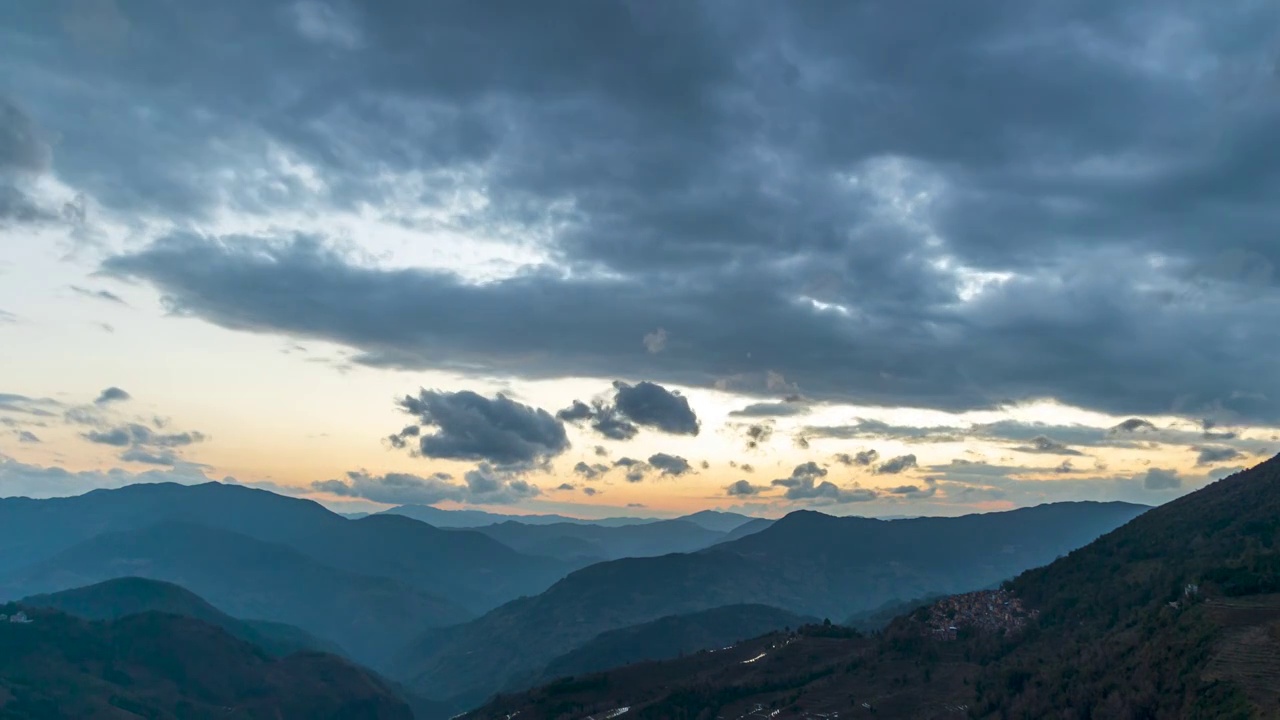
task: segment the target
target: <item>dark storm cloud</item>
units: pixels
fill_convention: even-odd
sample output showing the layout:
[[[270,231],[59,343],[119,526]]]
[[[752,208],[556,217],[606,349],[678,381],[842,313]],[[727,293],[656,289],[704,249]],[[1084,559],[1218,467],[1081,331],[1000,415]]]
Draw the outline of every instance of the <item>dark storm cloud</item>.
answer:
[[[531,407],[514,401],[501,394],[493,398],[487,398],[471,391],[448,392],[422,389],[416,396],[408,395],[397,402],[400,408],[416,418],[421,428],[415,450],[423,456],[433,458],[486,461],[500,465],[512,465],[540,463],[565,451],[570,446],[563,424],[543,409]]]
[[[1207,465],[1244,458],[1244,454],[1234,448],[1226,447],[1218,447],[1205,446],[1191,448],[1198,452],[1196,463],[1198,465]]]
[[[611,401],[597,400],[590,405],[575,399],[571,406],[558,412],[556,417],[569,423],[590,420],[592,429],[606,437],[617,440],[629,440],[638,434],[640,425],[672,434],[698,435],[699,422],[687,399],[676,392],[650,382],[641,382],[633,386],[621,381],[614,381],[614,393]]]
[[[104,389],[94,401],[95,405],[104,405],[115,402],[120,402],[129,400],[132,396],[124,390],[118,387],[113,386]]]
[[[780,373],[818,399],[962,410],[1045,396],[1115,414],[1221,416],[1280,422],[1280,381],[1267,365],[1280,343],[1262,320],[1280,312],[1274,196],[1280,184],[1275,32],[1280,9],[1269,3],[1077,3],[1057,7],[979,0],[958,17],[949,3],[674,3],[508,4],[484,11],[472,3],[347,3],[329,6],[233,0],[198,5],[122,3],[112,22],[66,23],[54,3],[10,3],[0,10],[12,94],[60,140],[54,170],[115,211],[187,221],[220,211],[263,215],[281,209],[380,207],[391,173],[447,177],[415,194],[429,204],[476,189],[486,201],[459,222],[467,230],[547,235],[550,254],[565,265],[475,285],[443,272],[377,269],[338,255],[316,241],[171,238],[106,262],[108,269],[158,286],[175,309],[227,327],[329,340],[356,348],[363,364],[534,376],[650,377],[659,382],[710,386],[717,378]],[[269,149],[287,153],[325,180],[319,191],[264,161]],[[67,27],[129,28],[87,34]]]
[[[898,474],[908,469],[916,467],[917,463],[917,458],[913,453],[901,456],[895,457],[880,464],[875,471],[878,474]]]
[[[740,497],[753,496],[768,490],[768,486],[755,485],[744,479],[735,482],[726,487],[726,495],[733,497]]]
[[[1011,448],[1017,452],[1041,454],[1071,455],[1078,456],[1084,454],[1079,451],[1071,448],[1066,444],[1042,435],[1031,438],[1029,444]]]
[[[432,505],[444,501],[450,501],[474,504],[511,504],[540,494],[538,488],[521,479],[506,475],[491,466],[482,464],[466,474],[465,483],[456,483],[447,473],[437,473],[426,477],[402,473],[393,473],[377,476],[361,471],[347,472],[345,478],[312,482],[311,486],[314,491],[330,493],[345,497],[354,497],[391,505],[410,504]]]
[[[660,471],[662,475],[679,476],[691,471],[691,467],[689,463],[685,458],[664,453],[657,453],[648,457],[648,465]]]
[[[651,382],[642,382],[632,385],[617,380],[615,387],[614,405],[616,409],[636,424],[657,429],[670,434],[699,435],[699,422],[687,399],[678,393]]]
[[[48,169],[50,158],[49,148],[39,129],[29,115],[9,98],[0,95],[0,227],[7,221],[27,222],[52,219],[57,216],[30,196],[29,184],[31,180]]]
[[[556,417],[562,421],[571,422],[579,421],[591,418],[594,414],[592,408],[587,404],[577,400],[574,400],[571,406],[557,412]]]

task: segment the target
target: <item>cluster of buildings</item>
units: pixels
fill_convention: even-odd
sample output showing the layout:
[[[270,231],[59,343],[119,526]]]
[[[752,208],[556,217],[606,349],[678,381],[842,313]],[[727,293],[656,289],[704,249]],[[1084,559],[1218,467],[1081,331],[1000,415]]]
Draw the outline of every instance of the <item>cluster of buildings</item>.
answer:
[[[28,624],[33,621],[22,611],[18,611],[12,615],[0,614],[0,622],[6,622],[18,624]]]
[[[970,628],[991,632],[1020,630],[1037,615],[1037,611],[1025,609],[1020,599],[1001,589],[976,592],[946,597],[930,607],[925,622],[927,634],[945,639],[954,639],[961,628]]]

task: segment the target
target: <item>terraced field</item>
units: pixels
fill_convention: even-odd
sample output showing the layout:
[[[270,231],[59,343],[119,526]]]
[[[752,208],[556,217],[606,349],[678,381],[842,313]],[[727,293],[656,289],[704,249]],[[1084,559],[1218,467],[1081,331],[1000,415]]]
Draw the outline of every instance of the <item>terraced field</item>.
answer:
[[[1213,657],[1205,670],[1205,678],[1211,680],[1231,680],[1241,687],[1264,718],[1280,718],[1280,595],[1261,595],[1248,597],[1215,599],[1208,604],[1210,616],[1224,628]]]

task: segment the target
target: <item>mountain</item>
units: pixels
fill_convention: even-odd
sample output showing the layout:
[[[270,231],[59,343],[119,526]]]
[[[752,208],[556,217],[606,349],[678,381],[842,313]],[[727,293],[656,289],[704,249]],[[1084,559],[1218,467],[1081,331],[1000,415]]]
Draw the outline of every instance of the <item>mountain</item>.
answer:
[[[705,510],[674,519],[681,521],[689,522],[709,530],[727,534],[747,522],[758,519],[737,513]]]
[[[27,624],[0,622],[0,718],[180,718],[198,720],[209,718],[367,718],[371,720],[411,720],[413,712],[382,680],[338,657],[323,653],[299,653],[277,659],[212,624],[184,616],[149,612],[105,622],[88,621],[48,609],[26,608],[32,621]],[[11,615],[20,608],[0,605],[0,613]]]
[[[35,565],[0,578],[0,599],[51,592],[126,576],[138,576],[180,584],[232,616],[291,623],[315,635],[333,641],[358,661],[374,667],[409,634],[466,620],[470,614],[454,604],[391,579],[358,574],[325,565],[284,545],[260,541],[240,534],[190,523],[164,522],[138,530],[101,534]]]
[[[21,600],[20,604],[27,607],[49,608],[90,620],[114,620],[145,612],[159,612],[193,618],[221,628],[233,636],[257,646],[276,656],[282,656],[301,651],[341,652],[336,646],[313,636],[299,628],[281,623],[239,620],[220,611],[193,593],[175,584],[136,577],[125,577],[56,593],[30,596]]]
[[[604,670],[646,660],[661,660],[706,649],[714,650],[785,627],[799,627],[816,621],[782,610],[762,605],[732,605],[695,613],[669,616],[645,623],[603,633],[581,646],[551,661],[542,672],[544,680]]]
[[[808,511],[793,512],[760,532],[695,553],[619,560],[593,565],[573,573],[538,596],[512,601],[463,626],[426,634],[408,647],[395,661],[396,677],[428,698],[454,701],[460,708],[482,700],[495,690],[520,688],[547,663],[607,631],[661,618],[736,604],[763,604],[804,615],[843,618],[857,611],[875,609],[890,600],[979,589],[1056,558],[1141,514],[1147,507],[1120,503],[1066,503],[962,517],[886,521],[855,517],[839,518]]]
[[[102,533],[138,529],[162,521],[194,522],[271,542],[285,542],[291,538],[338,526],[347,521],[312,501],[286,497],[262,490],[231,484],[212,482],[193,486],[170,483],[138,484],[116,489],[92,491],[79,496],[47,499],[0,498],[0,573],[34,563]]]
[[[289,544],[315,559],[351,572],[388,578],[445,598],[478,614],[519,596],[538,594],[581,564],[566,563],[546,557],[523,554],[487,534],[484,530],[443,530],[405,516],[393,515],[373,515],[357,520],[350,520],[291,540]]]
[[[740,717],[755,707],[775,708],[782,718],[821,713],[865,714],[869,705],[879,717],[1072,718],[1280,718],[1280,456],[1153,510],[1048,565],[1026,571],[996,591],[949,597],[895,619],[880,636],[837,638],[803,632],[760,637],[723,653],[707,653],[559,681],[529,692],[502,696],[467,717],[484,720],[518,712],[527,717],[601,716],[622,705],[635,718]]]
[[[771,526],[776,521],[763,518],[753,518],[728,532],[720,540],[721,543],[733,541],[745,536],[754,534],[763,530]]]
[[[36,500],[25,498],[0,499],[0,583],[6,574],[37,563],[102,533],[142,530],[160,522],[185,522],[233,532],[258,540],[287,545],[319,562],[364,575],[382,576],[481,612],[520,596],[536,594],[585,562],[563,562],[520,554],[474,531],[445,532],[397,515],[379,515],[353,520],[338,515],[313,502],[232,484],[212,483],[189,486],[170,483],[134,485],[112,490],[98,490],[77,497]]]
[[[407,516],[440,528],[475,528],[509,521],[513,521],[528,525],[563,523],[594,525],[613,527],[653,522],[653,518],[620,517],[596,519],[582,519],[553,514],[535,515],[508,515],[475,510],[446,510],[424,505],[402,505],[383,511],[377,514],[393,514]]]
[[[679,552],[689,552],[707,547],[721,540],[725,534],[686,520],[665,520],[640,524],[612,527],[584,524],[562,523],[528,525],[514,521],[474,528],[473,532],[482,533],[516,550],[531,554],[546,554],[568,560],[577,560],[582,564],[584,558],[612,560],[627,557],[647,557]]]

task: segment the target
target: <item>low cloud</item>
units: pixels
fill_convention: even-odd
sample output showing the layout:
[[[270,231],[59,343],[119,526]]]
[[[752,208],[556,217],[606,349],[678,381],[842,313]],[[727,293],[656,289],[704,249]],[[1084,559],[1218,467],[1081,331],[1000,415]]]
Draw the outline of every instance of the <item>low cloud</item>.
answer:
[[[1176,471],[1157,468],[1151,468],[1142,477],[1143,487],[1148,490],[1170,490],[1182,488],[1182,479]]]
[[[726,487],[726,495],[733,497],[747,497],[757,495],[768,490],[768,486],[755,485],[744,479],[735,482]]]
[[[521,478],[515,477],[487,464],[483,464],[468,472],[463,483],[456,482],[446,473],[437,473],[426,477],[404,473],[390,473],[383,475],[372,475],[362,471],[349,471],[343,479],[316,481],[311,484],[312,490],[347,497],[360,498],[383,504],[397,505],[410,504],[432,505],[446,501],[475,505],[492,504],[513,504],[540,494],[540,489]]]
[[[759,402],[750,404],[740,409],[729,412],[732,417],[786,417],[804,414],[810,411],[810,404],[798,395],[788,396],[783,402]]]
[[[878,474],[898,474],[906,470],[917,466],[917,457],[913,454],[906,454],[908,455],[899,456],[886,461],[878,466],[875,471]]]
[[[1151,422],[1145,419],[1135,417],[1123,421],[1112,428],[1110,432],[1117,433],[1132,433],[1144,431],[1156,431],[1157,427]]]
[[[573,468],[574,472],[588,480],[593,480],[602,476],[608,472],[610,468],[605,465],[597,463],[593,464],[589,464],[583,461],[579,461]]]
[[[400,408],[417,419],[419,427],[415,452],[429,458],[482,461],[504,466],[538,464],[564,452],[570,446],[563,424],[545,410],[518,403],[502,394],[490,399],[471,391],[449,392],[423,389],[415,396],[407,395],[398,402]],[[402,429],[401,438],[407,437]]]
[[[746,442],[748,449],[756,449],[769,441],[773,433],[773,428],[771,424],[763,423],[758,423],[747,426],[744,431]]]
[[[178,462],[178,458],[172,450],[166,449],[152,450],[142,447],[133,447],[120,454],[120,459],[129,462],[165,466],[173,466]]]
[[[1235,460],[1245,457],[1243,453],[1233,448],[1227,447],[1203,446],[1196,446],[1191,449],[1198,452],[1196,465],[1201,466],[1208,465]]]
[[[573,484],[565,482],[561,484],[554,489],[560,491],[572,491],[578,488]]]
[[[650,456],[647,463],[652,467],[660,471],[663,476],[679,476],[691,471],[691,467],[689,463],[685,458],[664,453],[657,453]]]
[[[879,452],[873,449],[868,449],[856,453],[852,455],[845,453],[839,453],[834,456],[838,463],[848,466],[871,466],[879,457]]]
[[[118,387],[113,386],[104,389],[94,401],[94,404],[101,406],[117,402],[122,402],[130,400],[132,396],[124,390]]]
[[[582,490],[583,493],[588,496],[593,496],[598,495],[600,491],[593,487],[583,487]]]
[[[31,444],[41,443],[40,438],[30,431],[22,430],[17,432],[19,442]]]
[[[120,447],[131,446],[146,446],[168,448],[182,447],[206,441],[208,437],[199,431],[166,434],[155,432],[148,427],[137,423],[131,423],[102,430],[96,430],[83,434],[83,438],[93,443]]]
[[[1011,448],[1015,451],[1025,453],[1048,454],[1081,456],[1083,453],[1070,447],[1064,443],[1052,439],[1044,435],[1040,435],[1031,439],[1028,444]]]

